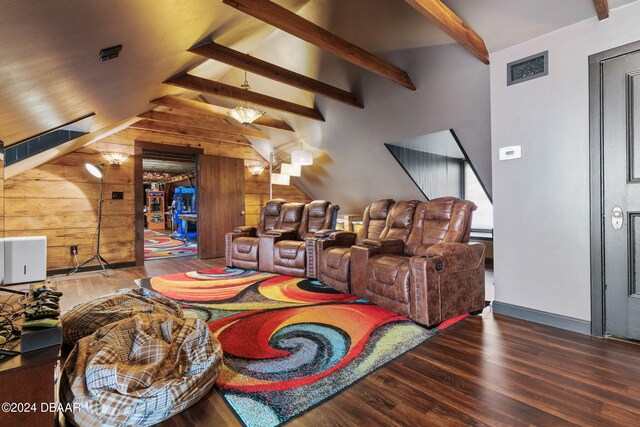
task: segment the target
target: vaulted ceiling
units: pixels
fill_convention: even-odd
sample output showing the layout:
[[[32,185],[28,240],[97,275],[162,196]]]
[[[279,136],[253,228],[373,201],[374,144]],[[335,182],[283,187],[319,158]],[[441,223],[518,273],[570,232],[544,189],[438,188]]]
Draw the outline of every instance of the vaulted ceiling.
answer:
[[[129,125],[154,108],[165,114],[177,95],[209,102],[223,108],[235,106],[238,102],[219,96],[240,85],[244,78],[241,70],[218,60],[208,59],[200,52],[189,52],[190,48],[213,41],[240,54],[246,54],[313,79],[323,78],[324,83],[349,93],[368,110],[388,101],[362,92],[365,79],[379,78],[358,67],[343,66],[344,72],[326,73],[327,67],[335,67],[336,60],[328,53],[226,4],[239,3],[231,0],[192,0],[185,2],[162,0],[95,0],[42,1],[3,1],[0,22],[0,139],[9,145],[93,112],[95,116],[91,129],[94,134],[83,139],[82,145],[93,142],[100,136]],[[386,60],[398,52],[456,44],[453,39],[416,10],[423,1],[375,0],[276,0],[277,4],[346,40]],[[593,16],[600,0],[537,0],[533,2],[444,0],[445,4],[483,38],[490,53]],[[288,108],[265,108],[273,126],[259,124],[236,139],[252,143],[263,155],[279,144],[290,142],[300,136],[309,139],[313,130],[306,123],[311,120],[327,120],[323,126],[332,127],[331,117],[323,106],[344,101],[326,100],[322,96],[250,73],[251,90],[286,102]],[[98,62],[98,53],[102,48],[123,44],[120,58],[107,62]],[[146,114],[136,126],[144,128],[166,126],[166,117]],[[218,132],[231,122],[220,120],[209,128],[201,126],[201,133]],[[615,8],[633,0],[609,0],[609,7]],[[77,144],[64,147],[56,155],[78,148]],[[295,132],[274,126],[277,121],[291,127]],[[217,86],[204,86],[199,79],[212,80]],[[183,74],[188,71],[192,77],[187,82]]]

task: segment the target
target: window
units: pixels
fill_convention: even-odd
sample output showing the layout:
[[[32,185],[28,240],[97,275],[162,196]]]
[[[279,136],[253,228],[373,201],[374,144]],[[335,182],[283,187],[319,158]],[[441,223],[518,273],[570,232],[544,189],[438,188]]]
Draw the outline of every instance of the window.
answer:
[[[64,125],[33,137],[19,142],[10,146],[5,149],[5,167],[37,154],[41,153],[71,140],[75,139],[88,133],[94,115],[93,113],[73,122]]]
[[[452,196],[473,201],[478,207],[473,215],[472,226],[472,231],[483,233],[492,233],[493,225],[493,212],[492,203],[469,160],[453,131],[449,130],[437,132],[417,137],[384,144],[396,160],[428,200],[440,197]]]

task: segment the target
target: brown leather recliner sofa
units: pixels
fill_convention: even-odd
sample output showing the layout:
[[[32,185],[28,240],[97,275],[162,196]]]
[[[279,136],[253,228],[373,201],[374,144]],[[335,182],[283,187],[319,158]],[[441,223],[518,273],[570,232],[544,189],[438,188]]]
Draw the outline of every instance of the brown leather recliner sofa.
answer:
[[[480,311],[484,308],[484,245],[477,243],[468,243],[470,234],[472,213],[476,208],[473,202],[450,197],[446,197],[424,202],[397,202],[388,215],[387,224],[398,226],[406,225],[409,230],[401,229],[393,233],[387,233],[385,237],[364,239],[361,244],[352,247],[350,256],[351,274],[351,293],[427,326],[431,326],[458,315]],[[395,209],[399,205],[405,207],[399,212]]]
[[[386,237],[382,235],[385,228],[388,214],[395,201],[391,199],[382,199],[373,203],[364,210],[362,227],[357,233],[346,231],[338,231],[328,234],[321,232],[316,234],[315,239],[307,239],[307,277],[317,278],[325,284],[345,293],[350,293],[350,255],[351,245],[359,244],[366,238]]]
[[[307,273],[306,246],[305,239],[312,238],[318,233],[326,233],[334,231],[339,207],[327,201],[317,200],[306,205],[289,203],[284,205],[281,212],[282,222],[277,223],[274,229],[261,236],[259,245],[260,259],[259,270],[299,277],[305,277]]]
[[[280,217],[282,206],[287,202],[283,199],[274,199],[268,201],[261,210],[259,222],[257,226],[244,226],[236,227],[234,231],[225,235],[225,261],[227,266],[232,267],[236,267],[251,270],[257,270],[259,267],[259,255],[258,251],[259,243],[259,237],[268,231],[274,229],[277,224]]]

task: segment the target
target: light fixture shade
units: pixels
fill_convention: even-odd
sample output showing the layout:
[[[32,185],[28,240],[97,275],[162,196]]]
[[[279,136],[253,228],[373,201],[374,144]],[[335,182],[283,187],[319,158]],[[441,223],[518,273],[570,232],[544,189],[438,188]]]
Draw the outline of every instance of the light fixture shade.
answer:
[[[237,121],[243,124],[249,124],[253,122],[263,115],[265,113],[259,110],[243,105],[230,110],[229,110],[228,114]]]
[[[271,176],[271,183],[275,185],[289,185],[290,183],[290,177],[291,176],[278,173],[272,173]]]
[[[90,163],[86,163],[85,166],[88,171],[95,177],[98,178],[102,178],[103,176],[103,169],[101,166]]]
[[[124,153],[112,152],[103,152],[101,153],[104,159],[111,165],[121,165],[128,159],[129,155]]]
[[[251,165],[247,165],[247,168],[252,175],[254,176],[258,176],[264,171],[265,167],[265,166],[258,164],[253,164]]]
[[[282,163],[281,166],[281,173],[286,175],[299,177],[300,175],[301,177],[301,166],[297,165],[294,165],[286,163]]]
[[[296,150],[291,152],[291,162],[293,165],[304,166],[313,164],[313,155],[311,151],[305,150]]]

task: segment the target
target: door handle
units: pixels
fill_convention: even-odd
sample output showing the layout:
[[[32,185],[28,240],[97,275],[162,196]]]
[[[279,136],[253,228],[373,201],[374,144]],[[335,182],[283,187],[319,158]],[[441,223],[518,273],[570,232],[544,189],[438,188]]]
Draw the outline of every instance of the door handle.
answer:
[[[611,222],[614,229],[615,230],[619,230],[622,228],[623,224],[623,213],[622,209],[618,206],[615,206],[612,211],[611,214]]]

